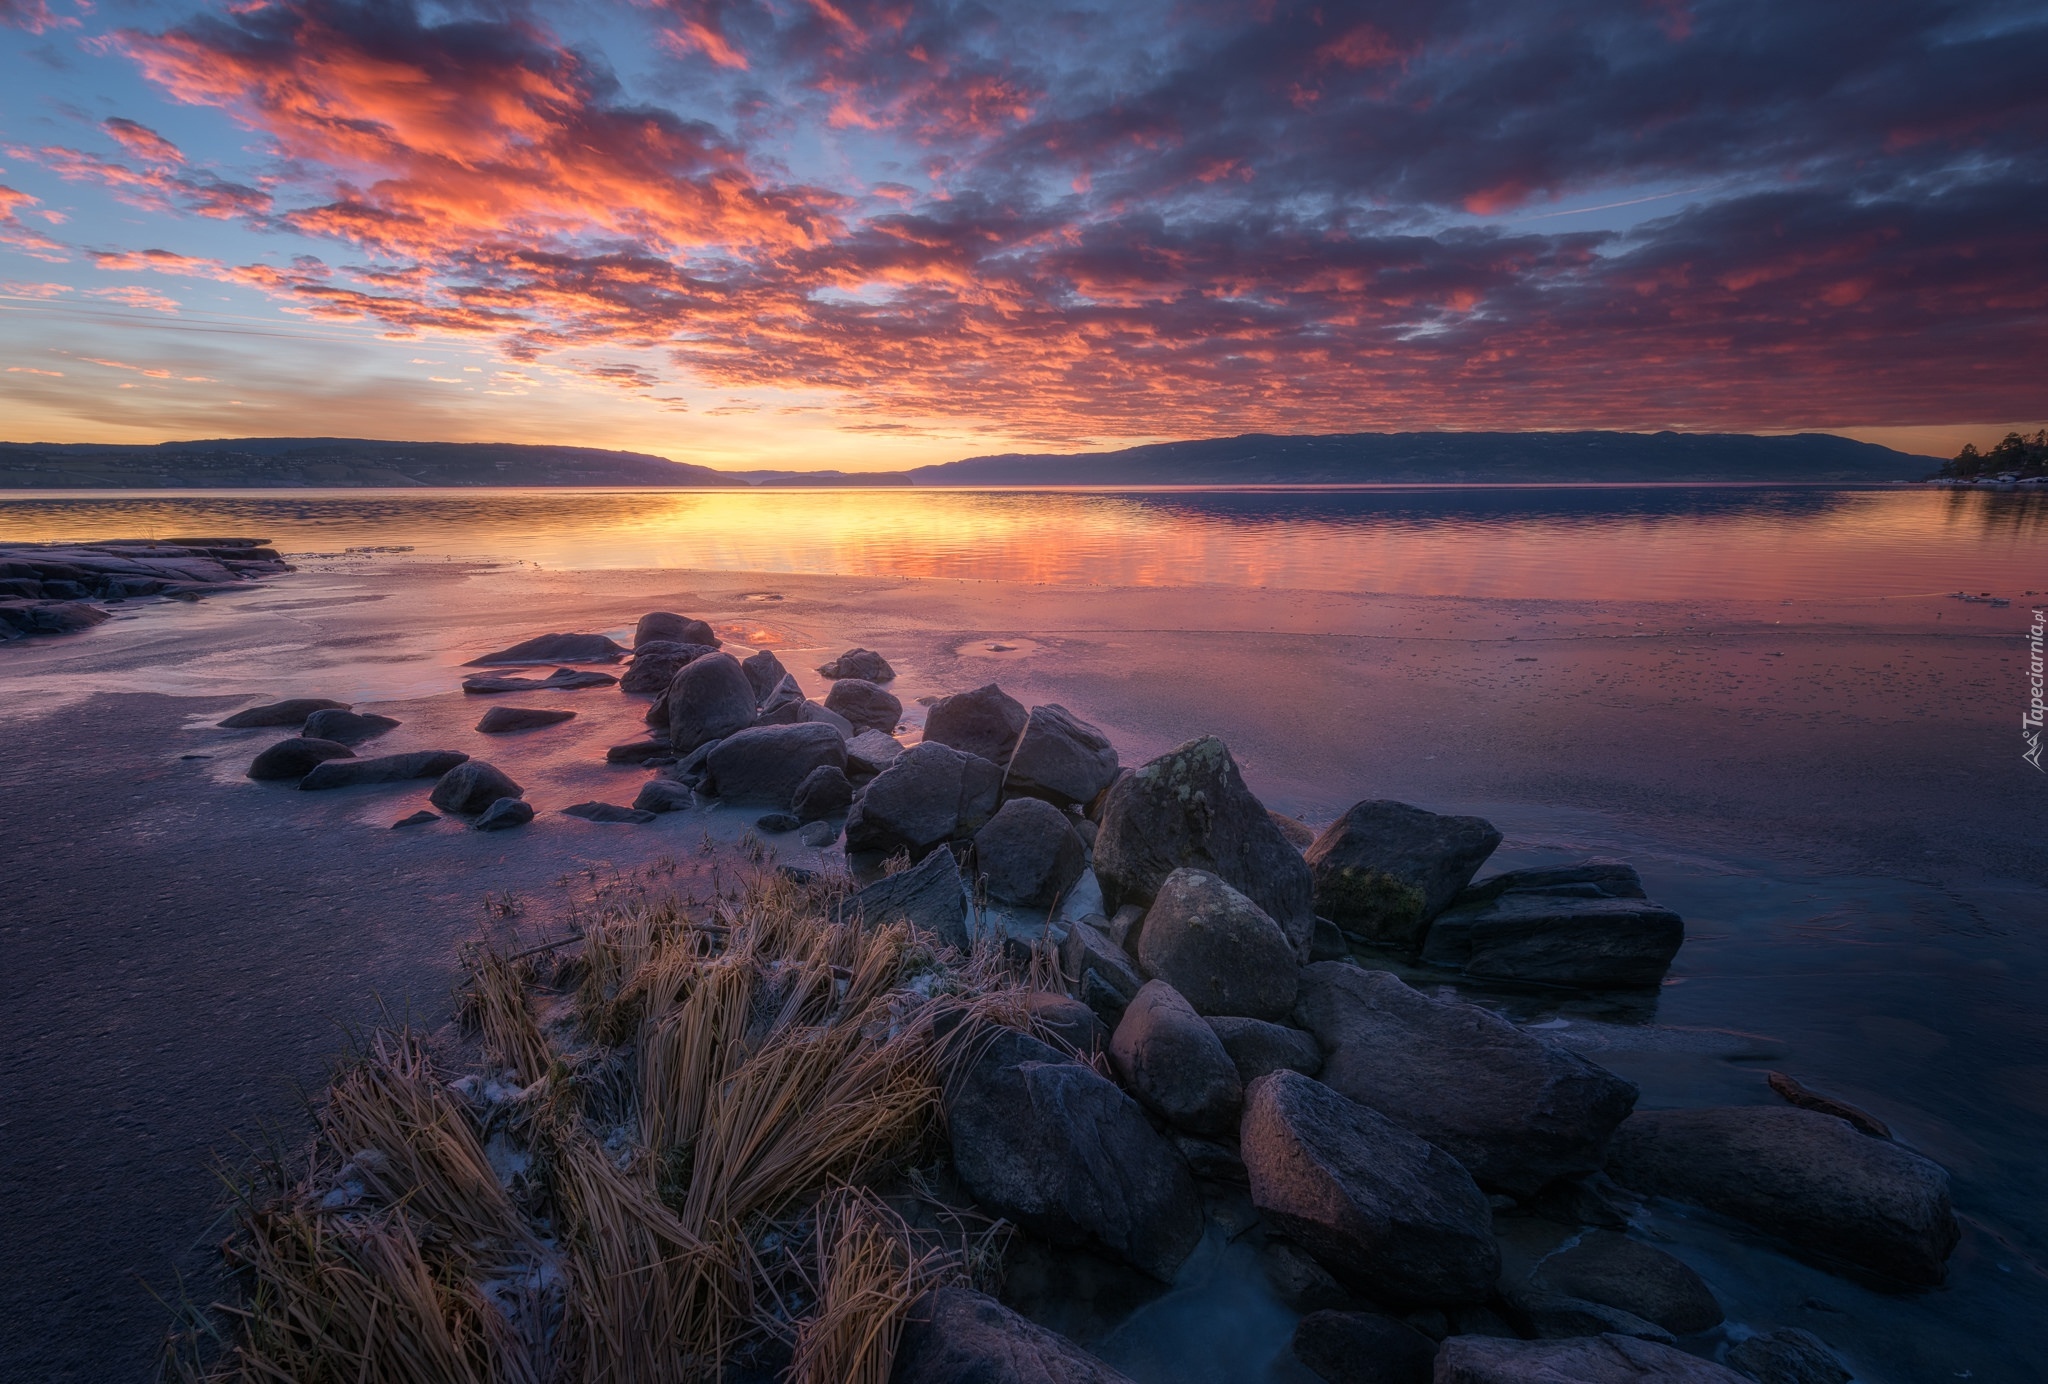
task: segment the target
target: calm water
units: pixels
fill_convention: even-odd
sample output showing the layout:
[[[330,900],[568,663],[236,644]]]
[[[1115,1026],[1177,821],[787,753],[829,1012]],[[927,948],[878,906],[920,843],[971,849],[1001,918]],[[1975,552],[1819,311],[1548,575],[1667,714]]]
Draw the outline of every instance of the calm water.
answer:
[[[263,532],[289,553],[404,544],[424,556],[521,560],[549,568],[675,568],[1102,586],[1208,585],[1497,598],[1692,600],[1907,596],[1971,589],[2010,595],[2048,585],[2048,495],[1939,491],[1588,487],[1584,488],[1325,491],[968,492],[927,490],[312,492],[158,496],[0,495],[0,540]]]

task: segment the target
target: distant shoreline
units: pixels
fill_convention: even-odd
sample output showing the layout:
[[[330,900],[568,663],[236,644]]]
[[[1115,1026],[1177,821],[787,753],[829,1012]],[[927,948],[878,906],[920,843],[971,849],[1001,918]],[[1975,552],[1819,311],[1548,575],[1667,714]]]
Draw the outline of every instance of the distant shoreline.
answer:
[[[741,486],[575,485],[264,486],[139,488],[101,487],[55,488],[9,487],[0,481],[0,504],[10,500],[124,498],[359,496],[554,494],[695,494],[712,495],[863,491],[934,493],[1401,493],[1434,491],[1567,490],[1593,491],[1719,489],[1893,492],[1906,487],[1934,490],[1995,489],[1991,486],[1936,485],[1925,481],[1849,481],[1698,479],[1641,481],[1436,481],[1340,483],[1288,482],[1081,485],[1005,483],[928,485],[878,484],[750,484]]]

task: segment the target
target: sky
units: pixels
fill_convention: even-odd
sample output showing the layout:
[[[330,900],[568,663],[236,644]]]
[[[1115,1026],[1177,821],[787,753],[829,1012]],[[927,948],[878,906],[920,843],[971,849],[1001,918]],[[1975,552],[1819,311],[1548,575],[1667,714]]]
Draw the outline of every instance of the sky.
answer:
[[[0,440],[123,442],[283,434],[580,443],[729,467],[884,469],[1001,451],[1070,451],[1216,434],[1411,429],[1829,430],[1939,455],[2048,419],[2048,3],[2001,0],[1591,0],[1322,4],[1157,0],[914,3],[908,0],[535,0],[531,2],[0,0]]]

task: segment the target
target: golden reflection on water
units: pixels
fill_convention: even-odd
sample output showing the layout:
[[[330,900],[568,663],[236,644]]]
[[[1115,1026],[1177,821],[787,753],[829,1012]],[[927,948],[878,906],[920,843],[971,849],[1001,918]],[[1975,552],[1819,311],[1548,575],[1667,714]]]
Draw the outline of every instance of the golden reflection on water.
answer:
[[[526,491],[339,491],[140,496],[0,497],[0,540],[262,532],[290,553],[334,552],[348,547],[410,545],[421,555],[535,563],[548,568],[660,568],[1120,587],[1214,585],[1498,598],[1655,599],[1894,595],[1954,590],[2048,588],[2048,496],[1972,492],[1599,488],[1328,491],[963,491],[888,489],[763,489],[673,492]]]

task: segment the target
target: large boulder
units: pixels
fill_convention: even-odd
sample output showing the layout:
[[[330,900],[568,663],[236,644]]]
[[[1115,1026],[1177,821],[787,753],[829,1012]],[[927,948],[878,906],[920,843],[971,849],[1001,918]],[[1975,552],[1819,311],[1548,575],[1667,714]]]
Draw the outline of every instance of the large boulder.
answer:
[[[295,736],[281,740],[269,746],[257,755],[247,771],[247,777],[260,781],[278,781],[301,778],[319,764],[330,760],[354,758],[354,751],[344,744],[326,739]]]
[[[1424,963],[1464,972],[1472,978],[1587,988],[1627,988],[1657,986],[1684,941],[1684,924],[1678,915],[1647,900],[1635,871],[1625,864],[1591,863],[1580,866],[1507,872],[1464,890],[1428,926],[1421,953]]]
[[[553,725],[573,719],[576,715],[574,711],[494,706],[487,711],[477,724],[476,731],[487,734],[504,734]]]
[[[665,642],[706,646],[713,648],[719,647],[720,641],[708,623],[671,612],[651,612],[641,617],[636,626],[634,641],[635,650],[651,642]]]
[[[1296,1359],[1328,1384],[1430,1384],[1437,1343],[1401,1320],[1377,1313],[1321,1310],[1304,1317],[1296,1327],[1291,1346]]]
[[[1313,874],[1315,912],[1375,944],[1406,948],[1419,944],[1425,927],[1465,887],[1503,838],[1492,825],[1477,817],[1441,815],[1395,801],[1369,800],[1356,804],[1318,836],[1304,856]]]
[[[1217,1035],[1169,984],[1155,979],[1142,987],[1122,1014],[1111,1040],[1110,1056],[1120,1078],[1142,1103],[1173,1125],[1200,1134],[1222,1134],[1235,1128],[1244,1092],[1236,1069]]]
[[[999,796],[1000,772],[989,762],[934,743],[910,747],[868,785],[851,809],[845,829],[848,851],[908,851],[917,858],[941,842],[973,833],[994,814]]]
[[[918,865],[882,879],[848,896],[835,909],[835,921],[860,920],[868,927],[882,927],[905,921],[964,954],[972,947],[966,925],[967,901],[956,862],[948,850],[934,850]]]
[[[765,703],[773,691],[790,675],[775,653],[768,649],[761,649],[741,661],[741,665],[755,691],[757,701]]]
[[[877,730],[887,734],[892,732],[901,720],[902,706],[898,698],[871,682],[856,678],[843,678],[834,682],[823,705],[844,717],[857,728]]]
[[[230,716],[218,723],[219,727],[235,729],[289,725],[301,727],[310,715],[323,710],[347,710],[350,704],[321,698],[295,698],[247,708]]]
[[[855,648],[847,651],[833,661],[818,667],[816,671],[828,679],[853,678],[877,684],[893,680],[895,676],[893,669],[881,654],[862,648]]]
[[[869,779],[885,770],[901,756],[905,747],[891,735],[883,731],[868,728],[851,737],[847,743],[848,772],[850,777],[862,780]]]
[[[1723,1320],[1723,1312],[1705,1281],[1689,1266],[1661,1249],[1610,1231],[1587,1230],[1576,1242],[1544,1259],[1530,1275],[1529,1284],[1535,1289],[1620,1309],[1678,1336],[1707,1331]]]
[[[975,1061],[949,1083],[946,1116],[953,1163],[962,1181],[982,1207],[1057,1245],[1093,1245],[1168,1283],[1202,1237],[1203,1215],[1199,1194],[1181,1156],[1152,1126],[1136,1102],[1109,1080],[1040,1041],[1007,1029],[974,1039]]]
[[[844,717],[807,698],[798,708],[797,720],[802,723],[828,724],[834,727],[843,738],[849,741],[856,736],[856,728]]]
[[[1060,942],[1061,969],[1069,977],[1076,996],[1085,1003],[1106,1023],[1114,1025],[1145,983],[1127,954],[1099,924],[1103,919],[1076,919]]]
[[[1022,797],[1005,803],[974,835],[976,866],[992,899],[1005,904],[1038,909],[1048,909],[1071,890],[1086,868],[1086,849],[1068,815],[1046,801]]]
[[[686,753],[707,742],[725,737],[752,726],[757,713],[752,687],[736,659],[721,653],[693,660],[676,673],[667,690],[670,740],[678,753]]]
[[[300,791],[312,791],[440,777],[469,758],[466,753],[450,751],[419,751],[402,754],[364,758],[332,759],[316,765],[298,784]]]
[[[1005,795],[1041,797],[1059,806],[1086,805],[1103,792],[1118,777],[1118,754],[1102,732],[1055,703],[1032,708],[1008,764],[1004,784]]]
[[[1029,718],[1024,706],[992,683],[979,688],[941,698],[929,707],[923,734],[923,740],[947,745],[1001,765],[1007,763]]]
[[[501,770],[484,761],[471,759],[449,769],[438,781],[429,796],[430,803],[444,812],[467,814],[480,813],[501,798],[523,798],[524,789]]]
[[[850,808],[855,793],[844,769],[828,763],[813,769],[796,788],[790,804],[791,812],[802,822],[815,822],[839,815]],[[830,729],[819,727],[803,727],[807,729]]]
[[[794,724],[745,728],[716,741],[705,760],[704,790],[731,801],[768,803],[783,808],[791,807],[798,789],[813,772],[825,767],[844,771],[844,742],[833,728],[824,725]]]
[[[678,671],[701,657],[717,651],[709,644],[654,640],[638,645],[632,652],[631,663],[619,683],[622,693],[659,694],[667,688]]]
[[[472,659],[465,666],[548,663],[612,663],[623,657],[628,651],[606,636],[599,634],[557,634],[536,636],[510,647]]]
[[[1786,1106],[1745,1106],[1639,1112],[1615,1133],[1606,1164],[1612,1177],[1638,1192],[1694,1203],[1781,1237],[1797,1254],[1915,1286],[1939,1285],[1960,1233],[1951,1205],[1948,1173],[1936,1163],[1893,1142],[1866,1136],[1834,1116]]]
[[[385,733],[401,724],[397,719],[375,714],[360,714],[344,709],[324,709],[309,716],[301,733],[307,737],[349,745],[355,745]]]
[[[1456,1157],[1483,1186],[1518,1196],[1531,1195],[1557,1179],[1594,1172],[1602,1165],[1609,1137],[1635,1104],[1635,1086],[1574,1053],[1523,1031],[1494,1013],[1458,999],[1426,997],[1390,974],[1343,962],[1323,962],[1303,968],[1295,1021],[1315,1035],[1326,1055],[1320,1079],[1355,1101],[1366,1104]]]
[[[1296,998],[1298,969],[1292,945],[1277,924],[1254,902],[1213,873],[1184,867],[1169,874],[1159,887],[1139,933],[1138,958],[1143,973],[1168,981],[1203,1015],[1243,1015],[1268,1021],[1288,1018]]]
[[[1314,927],[1310,870],[1246,786],[1225,744],[1213,736],[1189,742],[1120,778],[1110,789],[1102,811],[1093,864],[1109,910],[1126,903],[1149,904],[1169,874],[1185,867],[1209,871],[1246,895],[1278,924],[1300,960],[1307,960]]]
[[[1298,1073],[1278,1070],[1255,1081],[1245,1095],[1241,1145],[1254,1203],[1268,1222],[1308,1250],[1341,1281],[1356,1290],[1390,1302],[1424,1306],[1483,1302],[1493,1294],[1502,1261],[1492,1230],[1490,1203],[1458,1160],[1379,1114]]]
[[[1132,1384],[1128,1377],[1082,1351],[1070,1341],[1026,1319],[993,1298],[964,1287],[946,1287],[928,1292],[908,1309],[889,1384]]]
[[[1245,1086],[1271,1071],[1290,1070],[1314,1077],[1322,1066],[1322,1052],[1313,1035],[1293,1027],[1242,1016],[1214,1016],[1206,1019],[1239,1073],[1240,1080]]]
[[[1455,1336],[1442,1343],[1436,1360],[1434,1384],[1747,1384],[1743,1377],[1722,1366],[1669,1346],[1610,1333],[1550,1341],[1527,1341],[1480,1335]]]

